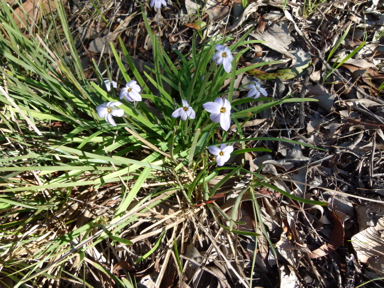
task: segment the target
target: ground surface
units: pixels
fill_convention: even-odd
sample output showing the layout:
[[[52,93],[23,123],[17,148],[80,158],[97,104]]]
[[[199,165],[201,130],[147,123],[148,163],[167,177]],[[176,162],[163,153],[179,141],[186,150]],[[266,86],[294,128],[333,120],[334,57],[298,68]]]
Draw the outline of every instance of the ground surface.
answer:
[[[152,258],[136,264],[132,255],[143,255],[159,238],[157,233],[138,238],[140,233],[154,230],[156,221],[177,212],[174,198],[147,216],[153,221],[141,221],[125,235],[134,243],[130,251],[119,251],[120,264],[114,266],[113,275],[124,278],[127,272],[142,283],[143,287],[153,287],[160,276],[162,287],[243,287],[253,277],[252,287],[355,287],[369,280],[384,276],[384,206],[382,200],[384,193],[384,167],[383,163],[384,135],[383,65],[384,53],[383,36],[384,12],[383,1],[290,1],[286,3],[275,1],[249,1],[244,8],[240,1],[220,1],[208,0],[205,4],[186,1],[167,1],[167,6],[158,11],[139,1],[122,1],[99,3],[97,12],[92,2],[68,1],[65,5],[70,27],[88,79],[92,81],[97,78],[91,64],[94,59],[104,74],[107,65],[113,78],[119,80],[120,71],[113,59],[109,42],[117,44],[120,38],[140,71],[147,71],[145,66],[153,67],[152,45],[145,28],[141,11],[142,4],[151,27],[172,59],[177,60],[176,50],[187,55],[191,48],[193,37],[201,48],[210,40],[230,37],[229,46],[251,30],[246,40],[263,40],[261,44],[248,44],[249,50],[240,57],[237,66],[238,70],[258,62],[281,61],[277,64],[264,66],[238,75],[235,82],[235,97],[240,98],[247,94],[246,84],[256,78],[267,91],[269,96],[279,100],[289,95],[297,98],[308,97],[319,99],[316,103],[287,103],[264,111],[246,123],[243,133],[247,138],[276,137],[295,140],[315,146],[323,150],[283,142],[257,141],[248,143],[249,147],[268,147],[273,153],[247,153],[247,168],[254,172],[261,168],[260,173],[281,190],[303,198],[329,202],[328,206],[303,205],[265,187],[259,187],[257,194],[259,206],[257,216],[244,195],[238,219],[245,222],[236,229],[260,234],[258,238],[227,234],[216,224],[209,211],[200,206],[193,211],[198,219],[185,221],[185,225],[175,233],[183,233],[181,259],[190,261],[181,278],[174,265],[167,261],[168,245],[161,246]],[[235,179],[217,194],[237,191],[236,185],[246,185],[248,175],[241,179]],[[232,206],[234,199],[218,196],[216,202],[223,210]],[[94,276],[95,287],[113,287],[113,282]],[[384,282],[377,280],[363,287],[384,287]],[[163,222],[170,227],[178,218]],[[109,206],[101,197],[96,204]],[[256,262],[252,273],[252,260],[256,251]],[[104,267],[111,267],[112,263],[105,260]],[[229,81],[221,90],[228,89]]]

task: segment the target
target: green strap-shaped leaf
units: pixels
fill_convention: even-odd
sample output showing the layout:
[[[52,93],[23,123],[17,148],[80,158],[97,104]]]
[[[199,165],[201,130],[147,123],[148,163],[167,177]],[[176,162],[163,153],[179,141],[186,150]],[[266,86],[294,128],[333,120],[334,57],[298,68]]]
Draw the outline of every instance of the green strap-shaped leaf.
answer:
[[[130,191],[126,191],[127,196],[125,198],[121,203],[118,209],[116,210],[115,215],[118,217],[127,209],[136,195],[142,187],[142,185],[144,182],[148,177],[149,176],[152,169],[148,167],[146,167],[142,172],[139,177],[136,181],[134,186],[133,187]]]
[[[137,263],[145,259],[151,255],[153,253],[154,253],[161,243],[162,239],[165,234],[165,231],[163,231],[155,245],[154,244],[153,248],[140,258],[136,260],[135,259],[135,263]]]

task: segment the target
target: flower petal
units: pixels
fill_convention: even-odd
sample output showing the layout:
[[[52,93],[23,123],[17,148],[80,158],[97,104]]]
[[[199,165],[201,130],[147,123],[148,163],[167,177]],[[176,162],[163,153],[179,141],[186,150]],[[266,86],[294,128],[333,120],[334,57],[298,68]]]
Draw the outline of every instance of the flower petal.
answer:
[[[221,65],[223,62],[222,52],[220,51],[216,52],[213,56],[213,60],[219,65]]]
[[[111,90],[111,83],[113,88],[117,88],[117,83],[114,81],[110,82],[109,79],[105,79],[107,80],[104,80],[104,83],[108,92]]]
[[[97,113],[100,119],[101,118],[105,118],[107,116],[108,112],[108,110],[106,106],[105,108],[106,104],[104,107],[101,106],[104,105],[105,103],[101,105],[99,105],[96,109]]]
[[[223,166],[227,161],[228,163],[228,161],[230,158],[230,154],[223,154],[225,155],[221,156],[223,162]]]
[[[222,148],[222,150],[225,155],[229,155],[233,152],[234,148],[232,145],[228,145],[230,146],[226,146],[225,148]]]
[[[127,97],[126,93],[127,95],[127,89],[129,88],[123,87],[120,92],[120,99],[124,99],[122,98]]]
[[[117,126],[111,114],[109,112],[105,118],[106,122],[113,126]]]
[[[136,101],[142,101],[142,97],[141,96],[136,90],[132,89],[128,94],[131,99],[134,100],[131,102]]]
[[[230,114],[224,113],[226,114],[222,113],[221,112],[220,122],[220,126],[221,126],[223,130],[227,131],[229,129],[231,121],[230,118]]]
[[[134,102],[135,100],[131,97],[129,93],[126,93],[125,98],[126,100],[130,102]]]
[[[133,80],[129,82],[126,85],[127,88],[132,88],[130,89],[134,90],[139,93],[141,91],[141,87],[137,84],[137,81]]]
[[[214,122],[216,123],[220,123],[221,119],[220,121],[222,113],[213,113],[210,115],[210,119]]]
[[[227,56],[226,57],[230,63],[231,62],[233,61],[233,57],[232,53],[229,48],[228,49],[227,47],[225,52]]]
[[[252,96],[256,95],[257,89],[256,91],[256,87],[255,89],[254,86],[255,85],[251,85],[249,86],[253,86],[253,87],[248,93],[247,97],[254,97]]]
[[[223,107],[225,107],[226,111],[226,113],[230,113],[231,108],[231,104],[230,103],[227,99],[223,99]]]
[[[106,88],[108,92],[111,90],[111,85],[109,81],[110,80],[105,80],[104,83]]]
[[[181,111],[181,115],[180,115],[182,120],[186,121],[188,117],[187,112],[186,114],[186,110],[185,112],[182,108]]]
[[[136,91],[138,93],[142,92],[141,91],[141,87],[138,85],[136,85],[132,87],[132,90]]]
[[[260,88],[260,92],[265,96],[268,96],[268,94],[266,90],[264,88]]]
[[[189,105],[187,101],[183,99],[181,100],[182,102],[182,106],[184,107],[188,107]]]
[[[216,146],[209,146],[209,149],[208,147],[209,152],[215,156],[219,155],[220,151],[221,152],[220,148],[219,148]]]
[[[217,50],[221,50],[225,49],[225,46],[218,44],[215,46],[216,51]]]
[[[219,97],[215,99],[214,102],[218,104],[220,107],[220,108],[224,106],[224,102],[223,98]]]
[[[113,111],[112,109],[112,113],[111,111],[112,116],[118,117],[122,117],[124,114],[124,110],[122,109],[114,109]]]
[[[217,156],[216,158],[217,164],[218,166],[222,166],[224,165],[226,161],[225,162],[225,157],[224,155],[222,156]]]
[[[195,112],[192,107],[189,107],[187,113],[190,119],[195,119],[196,114],[195,113]]]
[[[177,109],[173,112],[171,116],[172,118],[176,118],[180,117],[182,110],[182,108],[179,108]]]
[[[223,59],[223,64],[224,70],[228,73],[230,73],[232,66],[232,61],[230,61],[227,57]]]
[[[216,113],[214,114],[220,113],[220,108],[222,107],[221,102],[219,105],[216,101],[217,99],[214,101],[216,102],[208,102],[202,105],[205,110],[210,113]]]

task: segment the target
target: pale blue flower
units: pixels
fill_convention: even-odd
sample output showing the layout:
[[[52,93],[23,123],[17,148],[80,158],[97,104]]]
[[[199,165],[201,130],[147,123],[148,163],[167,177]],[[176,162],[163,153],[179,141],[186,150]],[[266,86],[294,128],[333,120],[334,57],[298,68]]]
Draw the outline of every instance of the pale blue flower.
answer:
[[[157,9],[160,9],[162,4],[165,8],[167,5],[165,0],[151,0],[150,6],[153,7],[155,6]]]
[[[234,150],[233,146],[226,146],[225,144],[221,144],[220,147],[220,148],[216,146],[209,146],[209,152],[215,156],[217,163],[218,166],[222,166],[230,159],[230,155],[233,151]]]
[[[231,120],[230,121],[230,116],[231,106],[228,100],[220,97],[216,99],[215,98],[214,102],[208,102],[202,105],[207,112],[211,113],[210,117],[212,121],[216,123],[220,123],[221,126],[223,130],[227,131],[229,129]]]
[[[138,101],[142,101],[142,98],[140,94],[141,90],[141,88],[137,83],[135,80],[133,80],[126,84],[126,87],[122,88],[121,92],[120,93],[120,99],[126,98],[127,100],[131,102]]]
[[[117,83],[114,81],[110,82],[107,78],[107,80],[104,80],[105,85],[108,92],[111,90],[111,83],[113,88],[117,88]]]
[[[106,122],[113,126],[117,126],[112,116],[118,117],[122,117],[124,114],[124,110],[122,109],[116,108],[122,104],[121,102],[108,102],[100,105],[96,107],[96,110],[100,118],[105,118]]]
[[[172,114],[171,118],[176,118],[181,117],[182,120],[186,121],[188,117],[191,119],[195,119],[195,112],[191,106],[190,107],[188,103],[186,100],[182,100],[183,107],[181,108],[176,109]]]
[[[268,94],[266,90],[260,86],[260,85],[256,80],[252,82],[254,83],[247,86],[247,88],[250,89],[250,90],[247,97],[254,97],[252,98],[257,99],[261,94],[265,96],[269,95]]]
[[[213,60],[219,65],[223,65],[224,69],[227,73],[230,73],[232,66],[233,57],[231,52],[230,49],[219,44],[217,44],[215,48],[216,48],[216,52],[213,56]]]

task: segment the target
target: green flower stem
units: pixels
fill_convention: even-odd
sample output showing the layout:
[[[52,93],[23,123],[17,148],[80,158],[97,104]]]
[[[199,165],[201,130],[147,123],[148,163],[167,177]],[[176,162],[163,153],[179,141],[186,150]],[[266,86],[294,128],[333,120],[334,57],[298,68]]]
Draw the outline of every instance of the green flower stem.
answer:
[[[204,89],[207,83],[208,82],[211,75],[217,66],[214,62],[212,62],[209,69],[208,73],[204,75],[204,79],[203,81],[202,88],[199,93],[197,98],[196,102],[200,102],[203,96],[204,91],[206,91],[206,89]],[[210,92],[212,91],[213,83],[211,85]],[[210,94],[211,93],[207,94],[210,95]]]
[[[188,131],[191,131],[188,128],[188,122],[192,122],[187,119],[188,120],[184,121],[184,135],[185,143],[188,144],[189,142],[189,135]]]
[[[213,94],[212,93],[212,90],[215,85],[215,80],[218,80],[216,79],[218,67],[213,61],[212,65],[214,66],[215,70],[215,71],[212,83],[211,82],[211,86],[209,92],[208,96],[209,95]]]

